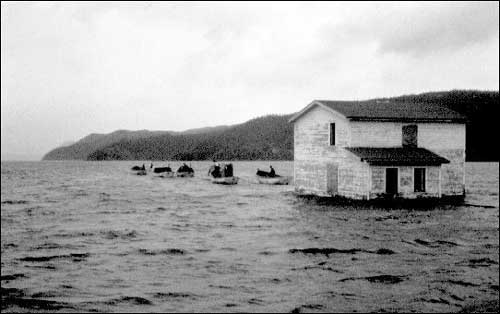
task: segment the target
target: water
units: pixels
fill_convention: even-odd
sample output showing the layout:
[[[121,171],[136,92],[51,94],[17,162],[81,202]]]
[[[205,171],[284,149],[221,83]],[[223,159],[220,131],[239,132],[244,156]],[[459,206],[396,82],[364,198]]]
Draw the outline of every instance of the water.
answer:
[[[289,312],[293,310],[308,312],[349,311],[455,311],[474,301],[498,299],[499,248],[498,163],[467,163],[467,206],[444,206],[428,209],[392,209],[321,205],[295,197],[292,186],[255,185],[253,175],[257,167],[266,169],[270,162],[234,162],[235,175],[242,177],[236,186],[214,185],[204,177],[210,162],[193,162],[197,177],[168,179],[134,175],[127,169],[140,162],[1,162],[1,239],[2,311],[23,311],[190,312]],[[278,173],[293,174],[293,162],[272,162]]]

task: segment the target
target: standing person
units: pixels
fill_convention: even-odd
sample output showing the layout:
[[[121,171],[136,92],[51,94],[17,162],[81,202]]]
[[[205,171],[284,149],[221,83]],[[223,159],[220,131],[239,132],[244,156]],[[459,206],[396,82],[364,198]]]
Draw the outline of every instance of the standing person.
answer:
[[[273,168],[271,164],[270,167],[269,177],[275,177],[276,175],[274,168]]]

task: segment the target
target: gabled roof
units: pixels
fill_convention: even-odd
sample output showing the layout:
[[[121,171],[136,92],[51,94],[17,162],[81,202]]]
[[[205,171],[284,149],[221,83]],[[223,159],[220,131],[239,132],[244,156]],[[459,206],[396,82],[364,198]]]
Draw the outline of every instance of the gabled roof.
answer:
[[[365,161],[372,165],[389,166],[437,166],[450,161],[426,149],[417,147],[392,147],[386,148],[364,147],[347,147],[346,149],[362,159],[360,161]]]
[[[334,111],[353,121],[392,121],[415,122],[454,122],[465,123],[466,117],[446,107],[437,104],[405,102],[389,100],[383,101],[378,100],[356,101],[343,101],[315,100],[301,111],[292,117],[288,122],[293,122],[314,106],[320,106],[328,110]]]

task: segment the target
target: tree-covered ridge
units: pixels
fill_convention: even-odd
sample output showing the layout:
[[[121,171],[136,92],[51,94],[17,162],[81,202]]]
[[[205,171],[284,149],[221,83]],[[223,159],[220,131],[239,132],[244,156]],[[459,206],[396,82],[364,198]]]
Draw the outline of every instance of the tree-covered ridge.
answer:
[[[218,131],[196,134],[165,135],[135,140],[123,140],[101,149],[97,150],[88,156],[88,160],[208,160],[213,158],[221,160],[293,160],[293,127],[288,121],[291,115],[271,115],[254,119],[242,124]]]
[[[52,150],[45,155],[42,159],[45,160],[86,160],[90,154],[101,148],[108,146],[125,139],[136,139],[145,138],[157,135],[168,134],[171,132],[167,131],[156,131],[140,130],[136,131],[118,130],[108,134],[99,134],[93,133],[88,135],[71,145],[62,146]]]
[[[47,154],[43,159],[77,159],[100,160],[208,160],[213,158],[221,160],[293,160],[293,125],[287,122],[291,115],[270,115],[253,119],[238,125],[196,129],[183,132],[155,131],[117,131],[110,134],[92,134],[72,145],[55,149]],[[381,100],[394,100],[415,103],[435,103],[445,106],[467,116],[466,147],[466,161],[498,161],[499,157],[494,140],[497,133],[496,124],[500,104],[498,91],[473,91],[455,90],[444,92],[435,92],[386,98]]]

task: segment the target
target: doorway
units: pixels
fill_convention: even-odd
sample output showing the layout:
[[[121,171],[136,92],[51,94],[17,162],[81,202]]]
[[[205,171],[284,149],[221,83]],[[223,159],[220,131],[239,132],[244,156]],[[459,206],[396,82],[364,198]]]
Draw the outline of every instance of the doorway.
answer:
[[[331,163],[327,164],[327,190],[330,195],[336,195],[338,192],[338,165],[334,163]]]
[[[398,168],[386,168],[386,193],[389,194],[393,195],[398,193]]]

